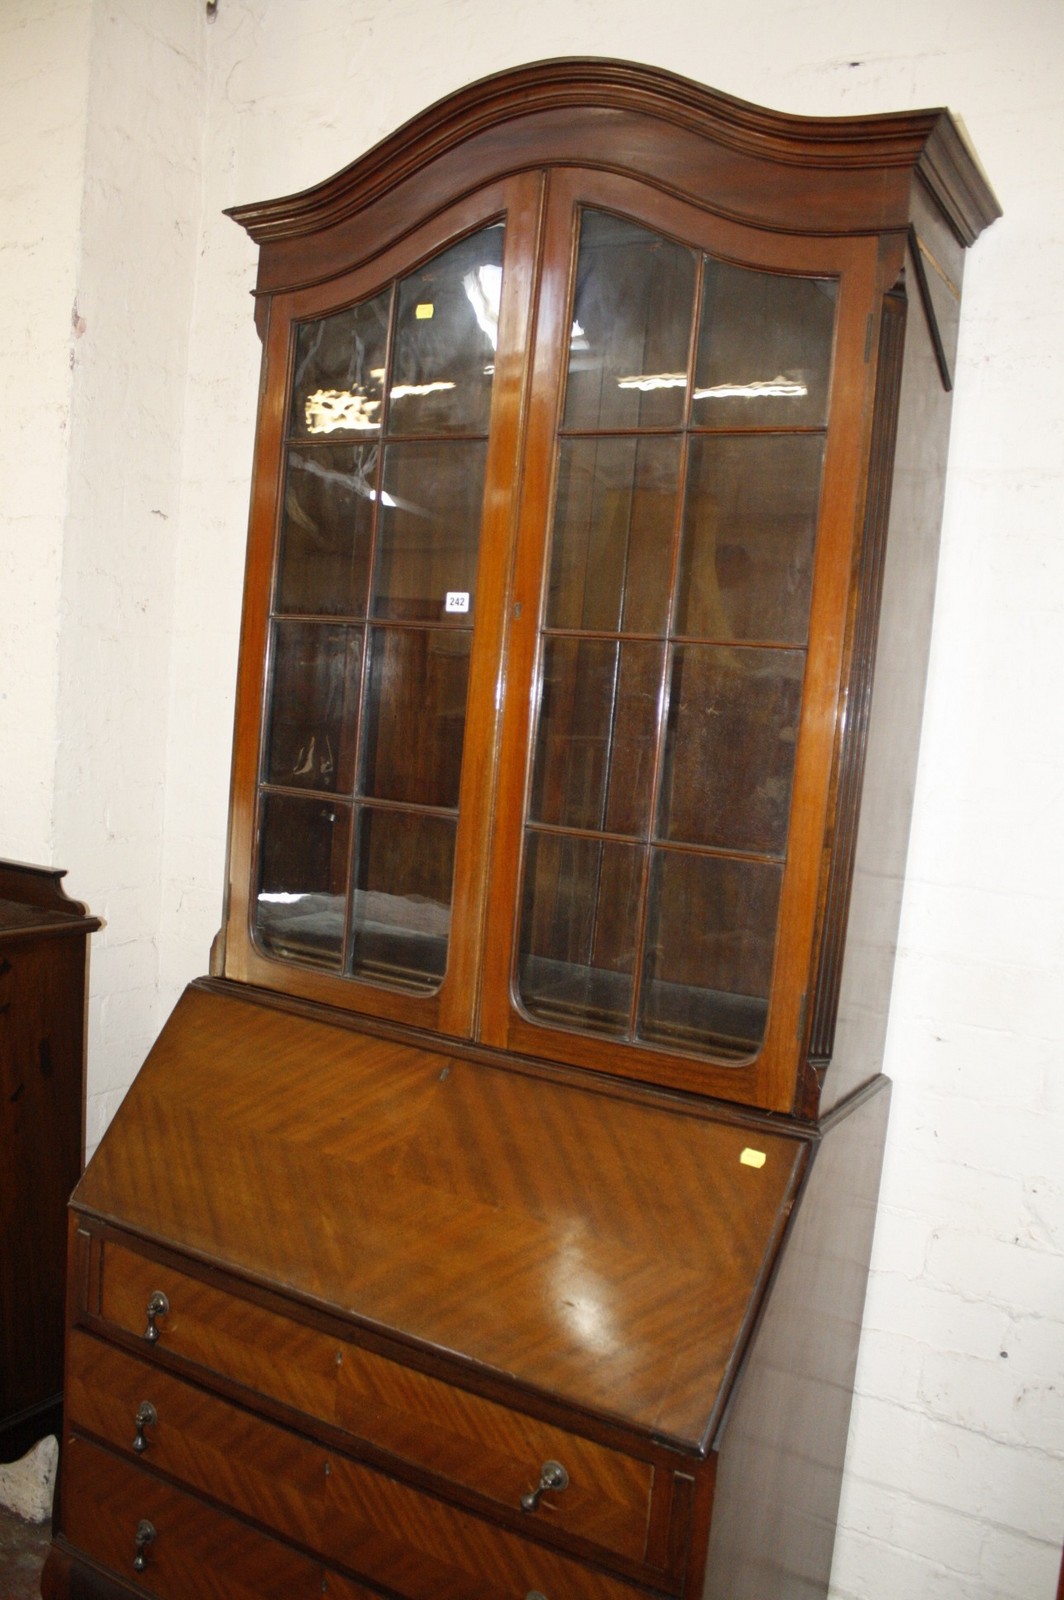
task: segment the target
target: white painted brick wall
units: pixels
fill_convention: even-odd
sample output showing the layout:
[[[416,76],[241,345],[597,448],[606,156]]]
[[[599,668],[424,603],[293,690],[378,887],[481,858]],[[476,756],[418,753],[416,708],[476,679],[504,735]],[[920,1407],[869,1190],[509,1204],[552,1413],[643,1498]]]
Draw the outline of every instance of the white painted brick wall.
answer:
[[[0,854],[17,859],[51,862],[58,721],[58,652],[74,333],[71,320],[77,286],[88,86],[89,0],[5,0],[0,7],[0,729]]]
[[[0,653],[0,693],[18,698],[40,812],[56,811],[74,887],[110,918],[94,959],[92,1069],[97,1129],[120,1097],[142,1047],[186,979],[204,968],[220,910],[232,700],[258,355],[249,302],[255,252],[221,207],[301,188],[336,169],[432,100],[486,71],[553,54],[596,54],[644,59],[779,109],[832,115],[948,103],[964,117],[1006,211],[969,257],[938,610],[915,829],[887,1064],[896,1086],[833,1584],[833,1600],[1051,1600],[1064,1530],[1064,1444],[1060,1394],[1064,1320],[1064,1108],[1060,1012],[1064,855],[1058,842],[1064,764],[1059,679],[1064,576],[1061,368],[1064,349],[1064,10],[1057,0],[897,0],[890,8],[844,0],[664,0],[550,0],[505,12],[483,0],[336,0],[327,7],[221,0],[212,25],[196,0],[80,0],[92,12],[93,141],[85,196],[88,327],[79,345],[74,414],[78,476],[71,493],[64,657],[84,678],[49,721],[46,685],[55,679],[56,546],[2,543],[4,596],[41,593],[43,622],[22,651]],[[13,451],[7,487],[36,516],[54,505],[34,487],[41,453]],[[56,274],[56,303],[69,317],[70,234],[44,265]],[[3,13],[39,23],[70,8],[38,0],[9,0]],[[0,391],[10,420],[20,372],[0,348]],[[59,736],[57,791],[48,795],[46,745]],[[19,213],[3,168],[0,205]],[[39,827],[28,809],[22,835],[34,842]],[[134,282],[138,261],[158,283]],[[0,103],[0,142],[13,123]]]
[[[181,450],[200,205],[200,157],[205,117],[204,38],[199,7],[130,0],[92,4],[90,99],[77,304],[85,327],[76,347],[63,582],[64,619],[60,655],[60,774],[55,803],[55,860],[69,867],[71,888],[106,924],[93,943],[90,985],[88,1143],[93,1148],[158,1030],[159,939],[162,914],[169,704],[175,627],[174,590],[181,489]]]

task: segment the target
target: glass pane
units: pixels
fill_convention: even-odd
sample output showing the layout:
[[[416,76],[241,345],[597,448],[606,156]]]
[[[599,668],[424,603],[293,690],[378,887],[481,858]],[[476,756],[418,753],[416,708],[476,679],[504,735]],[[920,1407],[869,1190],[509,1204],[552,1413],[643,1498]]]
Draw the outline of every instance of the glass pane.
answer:
[[[358,702],[361,630],[324,624],[283,622],[275,626],[271,693],[265,767],[266,781],[276,784],[350,793],[353,787],[354,743],[352,732]]]
[[[456,825],[450,819],[364,809],[360,820],[355,887],[352,902],[352,974],[421,987],[436,987],[446,969]]]
[[[801,652],[702,646],[676,646],[671,677],[669,717],[659,821],[659,837],[735,850],[782,855],[785,847],[805,657]]]
[[[698,426],[742,427],[822,426],[826,420],[837,286],[833,280],[783,276],[761,272],[707,259],[706,266],[692,420]]]
[[[518,974],[522,1000],[536,1018],[732,1058],[757,1051],[766,1021],[801,710],[834,339],[837,284],[721,263],[619,217],[587,210],[581,220],[567,382],[558,458],[528,812],[530,829],[521,899]]]
[[[804,643],[807,637],[814,552],[824,450],[823,436],[815,434],[691,438],[676,625],[680,635],[719,639],[754,639],[768,642]]]
[[[264,798],[261,827],[260,874],[253,924],[258,942],[268,953],[336,968],[341,961],[350,828],[350,808],[333,802],[270,794]]]
[[[504,230],[501,224],[480,231],[438,256],[400,283],[395,352],[389,399],[389,429],[390,433],[487,432],[499,315]]]
[[[290,430],[298,436],[315,437],[363,433],[380,429],[390,290],[370,300],[334,315],[298,325]]]
[[[470,632],[439,629],[373,629],[371,639],[366,715],[366,745],[363,793],[369,796],[425,805],[454,807],[458,804],[471,642]]]
[[[608,631],[663,632],[666,620],[678,489],[680,438],[565,440],[561,449],[547,610],[548,626]]]
[[[642,851],[635,847],[561,835],[531,833],[528,838],[519,955],[519,993],[529,1013],[543,1019],[602,1032],[621,1033],[627,1029],[632,995],[635,925],[632,908],[638,904]]]
[[[487,446],[477,440],[391,445],[386,452],[379,549],[372,614],[393,619],[436,621],[452,614],[458,624],[472,620]],[[463,596],[457,609],[447,596]]]
[[[360,305],[294,326],[294,375],[273,613],[270,687],[263,721],[262,822],[255,928],[264,949],[369,978],[423,989],[437,986],[445,970],[457,819],[388,809],[398,805],[455,813],[459,799],[489,417],[501,292],[503,232],[501,222],[457,243]],[[322,792],[367,800],[354,821],[351,805],[322,804]],[[315,801],[276,790],[317,791]],[[396,433],[437,437],[396,440]]]
[[[530,816],[536,820],[557,825],[647,836],[651,797],[664,646],[563,638],[547,640],[545,645]]]
[[[748,1054],[762,1042],[771,978],[782,867],[668,850],[653,853],[648,934],[639,1033],[645,1040],[689,1048],[710,1047],[719,1053]]]
[[[378,446],[341,446],[291,449],[288,453],[278,581],[277,611],[331,615],[364,616],[368,583],[373,506],[376,496],[375,479],[379,455]]]
[[[582,216],[564,426],[576,430],[678,425],[682,420],[685,406],[696,269],[696,253],[622,218],[587,210]]]

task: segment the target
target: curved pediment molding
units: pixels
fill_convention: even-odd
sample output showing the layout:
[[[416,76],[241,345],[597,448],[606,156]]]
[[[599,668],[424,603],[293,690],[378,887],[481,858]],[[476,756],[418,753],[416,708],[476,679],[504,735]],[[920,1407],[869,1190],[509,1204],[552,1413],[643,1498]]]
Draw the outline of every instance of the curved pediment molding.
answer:
[[[882,233],[909,227],[914,183],[921,185],[961,243],[968,245],[1001,210],[951,113],[937,109],[869,116],[818,118],[778,112],[750,104],[661,69],[613,60],[560,59],[520,67],[487,77],[445,97],[329,179],[297,194],[231,208],[229,213],[263,249],[259,288],[271,291],[301,283],[286,243],[298,240],[305,269],[305,240],[321,237],[320,275],[328,276],[335,251],[351,267],[352,225],[387,205],[388,197],[415,185],[447,204],[463,192],[518,170],[574,162],[640,176],[668,191],[704,202],[711,186],[720,213],[757,226],[829,233]],[[806,174],[800,197],[795,194],[794,172],[799,167]]]

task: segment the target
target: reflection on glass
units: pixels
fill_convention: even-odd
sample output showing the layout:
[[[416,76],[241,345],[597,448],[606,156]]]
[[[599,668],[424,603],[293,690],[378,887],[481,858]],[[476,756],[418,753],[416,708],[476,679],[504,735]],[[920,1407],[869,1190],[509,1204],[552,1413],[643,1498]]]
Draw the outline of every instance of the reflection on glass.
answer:
[[[365,764],[362,792],[368,796],[428,806],[458,807],[471,643],[471,633],[437,629],[373,629],[371,636],[369,682],[366,711]]]
[[[385,457],[385,493],[382,497],[379,549],[372,610],[376,617],[437,622],[446,616],[446,596],[452,592],[465,593],[470,599],[458,621],[471,622],[475,592],[486,454],[485,442],[448,440],[389,445]]]
[[[454,858],[455,822],[451,819],[366,808],[361,811],[351,913],[351,974],[416,987],[436,987],[446,968]]]
[[[554,638],[545,643],[530,814],[533,820],[555,825],[645,836],[648,827],[664,649],[662,644],[623,643],[598,639]]]
[[[527,842],[518,972],[520,997],[530,1014],[552,1022],[571,1023],[599,1032],[619,1033],[627,1029],[635,955],[631,908],[638,893],[641,851],[630,846],[562,835],[530,833]]]
[[[345,311],[298,326],[291,414],[291,432],[309,438],[328,437],[338,433],[364,433],[379,430],[382,421],[383,385],[390,293],[386,292]]]
[[[266,795],[262,807],[259,880],[254,909],[254,928],[259,944],[271,954],[337,969],[341,963],[350,825],[349,807],[334,802],[280,795]]]
[[[680,438],[568,439],[561,447],[547,608],[548,626],[609,631],[660,632],[666,624],[673,534],[676,520],[680,455]]]
[[[696,253],[625,219],[588,209],[582,216],[564,422],[564,428],[575,430],[676,425],[684,415],[686,378],[697,261]],[[656,374],[679,374],[682,384],[641,385],[640,378]]]
[[[822,426],[826,420],[837,286],[833,280],[765,273],[707,258],[695,379],[692,419],[697,426],[750,427]]]
[[[518,979],[525,1008],[543,1021],[731,1059],[755,1052],[764,1037],[795,769],[825,448],[837,288],[833,280],[791,276],[722,262],[619,217],[587,210],[581,214],[564,413],[560,428],[522,887]]]
[[[691,439],[676,622],[678,634],[704,638],[804,643],[807,634],[824,446],[821,434],[754,434],[738,436],[704,436]]]
[[[288,453],[278,579],[277,609],[282,612],[356,616],[365,614],[379,447],[375,444],[331,446],[323,448],[294,447]]]
[[[648,932],[639,1031],[644,1039],[683,1048],[709,1048],[720,1054],[746,1054],[761,1044],[771,980],[782,867],[672,850],[656,850],[652,857]]]
[[[501,299],[503,227],[494,223],[436,255],[368,301],[295,327],[294,372],[272,624],[271,670],[262,734],[260,847],[253,934],[263,950],[378,982],[426,991],[438,987],[446,966],[490,406]]]
[[[671,678],[669,713],[658,832],[661,838],[736,850],[781,856],[785,847],[804,664],[802,652],[687,645],[675,648]]]
[[[427,263],[400,284],[394,362],[389,395],[389,429],[390,433],[484,433],[487,429],[500,307],[503,229],[500,225],[479,231]]]
[[[351,793],[354,757],[352,725],[358,697],[361,630],[313,623],[280,622],[275,627],[265,769],[267,781],[278,785]]]

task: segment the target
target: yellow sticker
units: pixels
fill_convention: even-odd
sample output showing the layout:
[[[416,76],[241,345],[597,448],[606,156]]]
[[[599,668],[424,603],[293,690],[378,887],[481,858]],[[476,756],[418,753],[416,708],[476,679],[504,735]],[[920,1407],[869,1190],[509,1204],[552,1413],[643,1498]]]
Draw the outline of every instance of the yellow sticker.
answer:
[[[434,314],[434,305],[431,303],[417,303],[415,310],[415,315],[417,320],[427,320],[432,318]]]
[[[758,1169],[765,1165],[767,1157],[765,1153],[747,1146],[740,1154],[740,1163]]]

